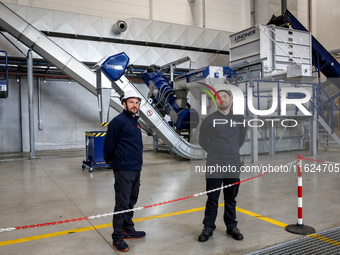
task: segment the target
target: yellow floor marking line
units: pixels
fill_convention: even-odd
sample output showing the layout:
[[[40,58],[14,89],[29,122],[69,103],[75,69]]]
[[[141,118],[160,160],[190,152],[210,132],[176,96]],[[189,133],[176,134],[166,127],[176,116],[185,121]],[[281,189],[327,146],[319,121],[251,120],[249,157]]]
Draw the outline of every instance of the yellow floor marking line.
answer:
[[[283,223],[272,219],[243,209],[237,207],[236,210],[243,213],[257,218],[263,220],[281,227],[285,228],[288,224]],[[329,243],[333,245],[338,246],[340,247],[340,242],[337,241],[320,235],[314,234],[310,234],[306,236],[318,239],[325,242]]]
[[[7,245],[20,243],[25,242],[42,239],[58,236],[65,235],[72,233],[79,232],[87,231],[96,229],[98,227],[96,227],[90,226],[92,227],[87,227],[70,230],[65,231],[55,232],[47,234],[40,235],[28,237],[23,238],[0,242],[0,246],[5,246]],[[102,225],[99,225],[99,228],[101,228]],[[108,224],[103,224],[106,225],[110,225]]]
[[[105,224],[88,227],[81,228],[64,231],[56,232],[40,235],[23,238],[0,242],[0,246],[4,246],[12,244],[20,243],[25,242],[42,239],[58,236],[65,235],[72,233],[81,232],[98,229],[110,227],[112,227],[112,223],[107,223],[109,224]],[[133,220],[134,222],[138,222],[155,219],[173,216],[178,215],[195,212],[204,210],[206,208],[204,207],[198,207],[200,208],[195,208],[187,210],[170,213],[163,214],[145,217],[139,218]],[[225,204],[221,204],[218,206],[222,206]]]
[[[189,213],[200,211],[204,210],[206,208],[204,207],[198,207],[200,208],[195,208],[181,211],[170,213],[163,214],[151,216],[135,219],[134,218],[133,222],[137,222],[149,220],[161,218],[173,216],[178,215]],[[221,206],[220,204],[219,206]]]
[[[272,219],[271,218],[260,215],[247,210],[243,209],[237,207],[236,210],[240,212],[254,217],[260,219],[264,221],[266,221],[275,225],[285,228],[288,224],[283,223],[276,220]]]
[[[318,239],[325,242],[329,243],[336,246],[340,247],[340,242],[337,241],[323,236],[315,234],[311,234],[307,235],[307,236]]]
[[[107,224],[97,225],[96,226],[86,227],[75,229],[63,231],[40,235],[22,238],[5,241],[0,242],[0,246],[4,246],[14,244],[26,242],[43,239],[53,237],[70,234],[71,233],[76,233],[103,228],[112,227],[112,222]],[[195,208],[181,211],[150,216],[139,218],[132,220],[135,222],[139,222],[156,219],[174,216],[184,214],[205,210],[205,207],[198,207],[200,208]],[[238,207],[235,207],[237,211],[245,214],[262,220],[281,227],[285,228],[288,224],[283,223],[264,216],[258,214]],[[340,243],[334,240],[315,234],[311,234],[310,237],[318,239],[340,247]],[[217,205],[220,207],[224,206],[224,203]]]

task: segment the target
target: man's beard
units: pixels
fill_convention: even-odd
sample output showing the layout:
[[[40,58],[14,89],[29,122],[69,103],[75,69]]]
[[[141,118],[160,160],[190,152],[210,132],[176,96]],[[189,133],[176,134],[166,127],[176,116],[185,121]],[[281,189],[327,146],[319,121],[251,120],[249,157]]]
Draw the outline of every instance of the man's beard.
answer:
[[[127,107],[127,111],[131,114],[133,115],[137,113],[138,111],[139,110],[135,107],[132,107],[130,110],[128,106],[125,107]],[[136,112],[131,111],[134,109],[137,109]]]
[[[228,110],[226,109],[230,108],[230,104],[226,105],[219,105],[216,107],[220,110]]]

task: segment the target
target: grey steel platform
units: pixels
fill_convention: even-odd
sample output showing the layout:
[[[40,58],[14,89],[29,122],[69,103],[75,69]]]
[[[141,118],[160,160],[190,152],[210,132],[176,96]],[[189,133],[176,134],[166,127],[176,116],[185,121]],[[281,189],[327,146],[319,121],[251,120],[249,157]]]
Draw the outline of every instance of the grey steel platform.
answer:
[[[273,254],[278,255],[282,254],[287,255],[296,255],[300,254],[307,255],[324,255],[329,254],[331,255],[340,254],[340,227],[336,227],[331,229],[314,234],[308,235],[303,237],[296,240],[290,241],[267,248],[254,252],[247,254],[250,255],[269,255]]]

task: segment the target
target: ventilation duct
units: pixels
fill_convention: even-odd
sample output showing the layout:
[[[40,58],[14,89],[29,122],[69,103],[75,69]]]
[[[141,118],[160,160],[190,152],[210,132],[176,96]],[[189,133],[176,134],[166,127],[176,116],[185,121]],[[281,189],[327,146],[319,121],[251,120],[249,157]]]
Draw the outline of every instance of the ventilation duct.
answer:
[[[119,34],[127,30],[127,26],[126,22],[122,20],[118,20],[112,27],[112,31],[116,34]]]

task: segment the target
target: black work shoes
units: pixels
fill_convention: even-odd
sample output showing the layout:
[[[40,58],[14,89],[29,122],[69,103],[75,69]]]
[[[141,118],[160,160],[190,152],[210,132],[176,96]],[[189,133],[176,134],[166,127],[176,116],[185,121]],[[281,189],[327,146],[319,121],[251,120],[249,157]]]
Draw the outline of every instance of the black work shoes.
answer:
[[[230,229],[228,228],[226,232],[228,232],[226,233],[230,235],[236,240],[243,240],[243,236],[240,232],[240,230],[236,227]]]
[[[213,235],[213,230],[210,229],[206,227],[205,226],[198,238],[198,241],[203,242],[207,241],[209,238],[209,237]],[[240,230],[236,227],[232,228],[228,228],[226,232],[226,233],[230,235],[236,240],[243,240],[243,236],[240,232]]]
[[[203,242],[207,241],[209,238],[209,237],[213,235],[213,231],[206,227],[205,226],[198,238],[198,241]]]
[[[124,231],[124,239],[137,239],[144,238],[146,235],[147,234],[143,231],[136,231],[128,233]]]
[[[139,231],[125,232],[123,229],[123,237],[124,239],[115,240],[114,239],[112,243],[114,248],[121,252],[125,252],[129,251],[129,247],[127,243],[123,240],[126,239],[137,239],[144,238],[146,235],[147,234],[143,231]]]
[[[129,249],[129,247],[126,242],[122,239],[123,240],[113,240],[112,245],[113,243],[113,247],[115,247],[118,251],[123,252],[127,252]]]

